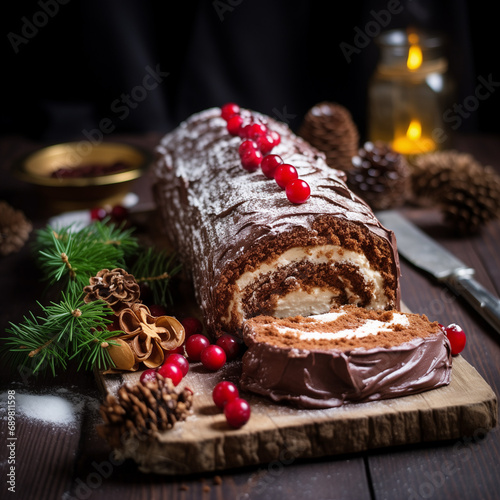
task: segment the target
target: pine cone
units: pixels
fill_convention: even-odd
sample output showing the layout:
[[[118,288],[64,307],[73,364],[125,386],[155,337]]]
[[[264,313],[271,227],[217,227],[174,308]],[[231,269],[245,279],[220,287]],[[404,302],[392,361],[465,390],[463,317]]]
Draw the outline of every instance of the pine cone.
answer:
[[[113,448],[120,448],[123,444],[123,440],[131,437],[152,438],[159,432],[171,429],[176,422],[185,420],[189,414],[193,398],[193,393],[190,389],[186,388],[181,391],[176,390],[171,380],[156,373],[156,380],[134,385],[123,384],[118,391],[117,397],[108,394],[105,401],[101,404],[100,411],[104,424],[97,426],[97,433],[108,442]]]
[[[27,240],[32,229],[32,224],[27,220],[22,211],[15,209],[6,202],[4,201],[0,201],[0,255],[5,256],[13,252],[21,249]]]
[[[500,176],[494,172],[491,167],[484,167],[471,155],[452,150],[421,155],[413,159],[411,164],[413,197],[416,202],[421,203],[425,202],[441,206],[446,222],[462,234],[469,234],[478,232],[486,223],[500,216]]]
[[[347,109],[339,104],[327,102],[322,102],[311,108],[306,115],[299,131],[299,135],[319,150],[325,153],[327,163],[330,167],[345,171],[348,171],[351,167],[351,158],[356,155],[359,141],[359,134],[357,128],[352,119],[351,115]]]
[[[347,183],[351,189],[368,203],[373,210],[380,210],[394,208],[402,205],[406,200],[409,194],[410,182],[410,168],[404,157],[390,148],[387,144],[380,142],[373,143],[368,142],[358,151],[358,155],[353,157],[351,169],[347,172]]]
[[[97,300],[104,300],[117,313],[123,309],[130,307],[135,303],[140,302],[140,288],[133,275],[120,268],[117,268],[110,271],[107,269],[100,270],[96,276],[90,278],[90,285],[85,287],[83,291],[87,294],[84,298],[85,304]]]

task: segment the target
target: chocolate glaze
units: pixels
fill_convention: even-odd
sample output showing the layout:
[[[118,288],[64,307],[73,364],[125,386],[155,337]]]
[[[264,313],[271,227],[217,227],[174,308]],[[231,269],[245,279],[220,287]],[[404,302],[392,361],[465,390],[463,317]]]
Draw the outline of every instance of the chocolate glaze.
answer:
[[[256,340],[246,325],[243,336],[249,347],[243,357],[242,376],[240,382],[241,388],[266,396],[277,402],[285,402],[303,408],[324,408],[337,407],[349,403],[357,403],[392,398],[421,392],[450,383],[452,362],[450,344],[443,332],[435,332],[423,337],[414,338],[399,345],[383,346],[368,349],[359,347],[344,349],[335,348],[303,349],[279,347],[270,343]]]
[[[393,233],[382,226],[366,203],[351,192],[346,186],[344,174],[328,167],[322,154],[291,132],[287,126],[257,113],[252,114],[280,134],[282,142],[273,151],[298,169],[299,176],[310,184],[312,193],[309,201],[300,205],[291,204],[274,181],[266,178],[260,171],[250,173],[242,169],[238,154],[239,137],[231,137],[217,107],[194,115],[165,137],[157,147],[157,160],[154,167],[154,193],[167,233],[192,276],[196,295],[209,331],[218,335],[223,331],[241,332],[241,321],[223,322],[223,318],[231,297],[231,285],[245,269],[251,269],[264,259],[263,255],[280,255],[284,250],[299,245],[315,245],[328,243],[332,236],[323,228],[343,227],[353,235],[345,240],[363,240],[365,247],[373,250],[370,263],[383,271],[387,292],[391,296],[389,306],[399,308],[399,262]]]

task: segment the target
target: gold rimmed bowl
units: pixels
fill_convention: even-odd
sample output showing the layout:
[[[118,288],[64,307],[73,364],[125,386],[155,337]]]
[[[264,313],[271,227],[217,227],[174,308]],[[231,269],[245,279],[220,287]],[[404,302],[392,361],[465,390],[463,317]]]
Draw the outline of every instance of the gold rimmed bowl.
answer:
[[[131,188],[133,182],[140,178],[152,161],[152,154],[144,149],[124,143],[105,142],[94,145],[85,141],[58,144],[42,148],[22,158],[15,166],[15,172],[18,177],[38,188],[52,210],[57,212],[101,206],[119,204]]]

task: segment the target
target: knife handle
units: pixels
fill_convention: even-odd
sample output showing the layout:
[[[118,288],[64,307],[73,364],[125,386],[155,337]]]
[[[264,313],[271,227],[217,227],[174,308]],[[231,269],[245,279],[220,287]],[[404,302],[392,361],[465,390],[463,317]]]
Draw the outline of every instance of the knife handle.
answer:
[[[500,299],[494,296],[473,278],[471,273],[459,273],[446,277],[444,281],[448,283],[452,289],[465,298],[488,322],[499,334],[500,332]]]

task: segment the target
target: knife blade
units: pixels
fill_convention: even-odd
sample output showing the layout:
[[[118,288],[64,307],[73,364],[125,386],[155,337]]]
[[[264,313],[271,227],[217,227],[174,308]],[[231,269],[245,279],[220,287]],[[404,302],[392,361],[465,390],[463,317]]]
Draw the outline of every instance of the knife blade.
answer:
[[[387,228],[395,233],[398,251],[402,257],[413,265],[429,274],[468,301],[471,306],[500,334],[500,299],[493,295],[474,279],[475,270],[464,263],[444,248],[398,212],[393,210],[376,212],[377,219]]]

